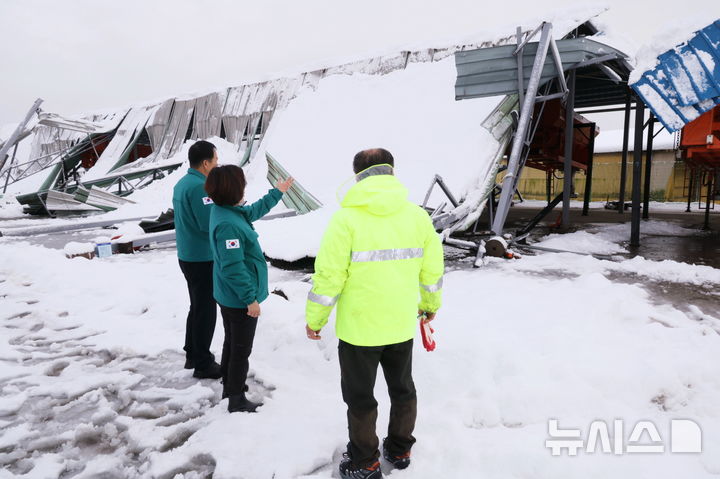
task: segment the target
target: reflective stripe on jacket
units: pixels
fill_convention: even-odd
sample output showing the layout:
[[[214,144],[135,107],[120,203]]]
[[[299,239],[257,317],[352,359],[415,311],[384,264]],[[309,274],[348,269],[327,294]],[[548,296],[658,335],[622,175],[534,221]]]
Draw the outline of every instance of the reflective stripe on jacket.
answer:
[[[342,208],[334,214],[325,233],[315,261],[315,272],[306,307],[306,319],[310,329],[319,330],[326,324],[333,307],[337,303],[336,335],[339,339],[357,346],[375,346],[399,343],[414,337],[417,327],[417,309],[436,312],[440,307],[444,262],[442,244],[426,211],[407,200],[407,189],[391,174],[365,177],[352,187],[342,201]]]

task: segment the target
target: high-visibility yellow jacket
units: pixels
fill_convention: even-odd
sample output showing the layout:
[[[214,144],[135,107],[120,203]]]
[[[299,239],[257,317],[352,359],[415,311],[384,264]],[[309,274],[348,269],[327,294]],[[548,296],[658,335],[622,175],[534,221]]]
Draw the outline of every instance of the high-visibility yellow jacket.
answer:
[[[418,327],[417,313],[419,309],[430,312],[436,312],[441,304],[441,292],[444,263],[442,244],[426,211],[407,200],[408,191],[392,174],[365,177],[351,188],[341,203],[342,208],[334,214],[324,235],[315,263],[315,272],[306,307],[306,319],[310,328],[317,331],[325,325],[333,307],[337,303],[336,335],[340,339],[356,346],[375,346],[399,343],[413,338]]]

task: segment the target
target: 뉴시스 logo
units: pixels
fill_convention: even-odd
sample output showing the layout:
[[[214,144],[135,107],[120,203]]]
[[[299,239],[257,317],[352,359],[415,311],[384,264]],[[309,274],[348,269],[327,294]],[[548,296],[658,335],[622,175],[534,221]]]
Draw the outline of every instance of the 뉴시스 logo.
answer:
[[[238,249],[239,247],[239,240],[237,239],[228,239],[230,240],[226,240],[226,249]]]
[[[646,453],[664,453],[668,437],[670,442],[670,453],[702,453],[702,432],[700,426],[694,421],[687,419],[671,419],[669,433],[664,441],[658,429],[652,421],[642,420],[634,424],[625,443],[625,422],[621,419],[613,420],[612,439],[607,422],[600,420],[596,420],[591,423],[587,436],[583,439],[581,429],[559,429],[557,419],[550,419],[548,423],[548,431],[550,438],[545,441],[545,446],[550,449],[553,456],[559,456],[565,450],[569,456],[576,456],[579,450],[584,448],[585,453],[594,453],[598,451],[603,453],[616,455]],[[644,436],[648,437],[649,441],[644,440]]]

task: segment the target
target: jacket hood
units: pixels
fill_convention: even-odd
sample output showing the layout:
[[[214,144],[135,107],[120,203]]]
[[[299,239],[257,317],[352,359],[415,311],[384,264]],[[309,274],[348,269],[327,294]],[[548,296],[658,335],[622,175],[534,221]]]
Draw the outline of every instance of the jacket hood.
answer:
[[[366,176],[361,179],[350,189],[341,202],[342,207],[358,207],[365,208],[374,215],[383,216],[395,213],[407,204],[408,190],[400,182],[396,177],[390,174],[381,174],[377,175]]]

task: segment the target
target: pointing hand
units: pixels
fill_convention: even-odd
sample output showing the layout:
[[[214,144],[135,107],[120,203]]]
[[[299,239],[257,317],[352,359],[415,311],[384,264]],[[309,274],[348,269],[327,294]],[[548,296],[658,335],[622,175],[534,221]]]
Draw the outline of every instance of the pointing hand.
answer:
[[[294,178],[290,177],[284,181],[279,181],[275,187],[283,193],[284,193],[288,191],[294,182]]]

